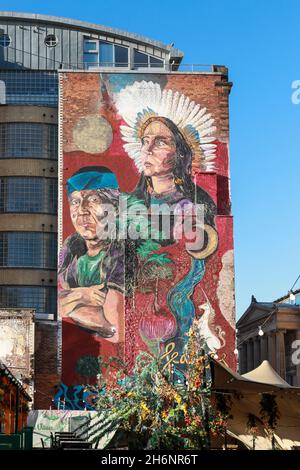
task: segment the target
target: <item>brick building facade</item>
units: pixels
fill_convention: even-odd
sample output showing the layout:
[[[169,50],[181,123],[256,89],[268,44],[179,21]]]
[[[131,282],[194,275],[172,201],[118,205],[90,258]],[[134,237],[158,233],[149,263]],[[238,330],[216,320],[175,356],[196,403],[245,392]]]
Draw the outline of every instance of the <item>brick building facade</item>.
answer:
[[[167,357],[179,358],[173,362],[184,363],[184,348],[187,326],[197,321],[208,346],[214,352],[230,367],[235,368],[235,318],[233,240],[233,222],[231,212],[229,154],[228,97],[232,85],[228,80],[228,70],[224,67],[212,66],[209,72],[192,73],[144,72],[135,73],[117,72],[60,72],[60,121],[61,151],[59,157],[59,243],[62,249],[59,269],[61,273],[68,271],[67,253],[69,240],[74,236],[74,222],[70,217],[70,196],[67,192],[69,182],[81,172],[95,171],[99,168],[111,172],[117,180],[120,194],[134,194],[144,170],[138,166],[142,151],[137,128],[140,116],[149,112],[152,120],[172,117],[182,134],[193,127],[193,123],[199,121],[198,134],[205,139],[198,155],[194,152],[189,176],[197,191],[202,190],[201,203],[206,211],[209,203],[214,209],[214,216],[205,222],[217,235],[218,240],[214,249],[202,257],[201,251],[193,255],[178,243],[166,243],[160,252],[155,252],[153,259],[163,253],[174,267],[168,278],[164,277],[164,270],[152,263],[151,268],[156,271],[158,289],[147,275],[147,287],[139,288],[139,279],[130,294],[126,293],[128,285],[123,289],[125,293],[124,318],[115,328],[125,332],[124,338],[109,341],[97,333],[97,327],[89,328],[82,317],[75,321],[59,308],[62,324],[62,382],[70,387],[80,383],[76,371],[78,362],[87,357],[119,357],[131,365],[140,351],[154,352],[154,335],[162,335],[157,352],[169,367],[170,361]],[[174,326],[177,331],[164,336],[150,311],[152,304],[158,303],[165,313],[158,321]],[[180,107],[202,115],[190,122]],[[69,293],[60,286],[59,290],[62,300]],[[133,268],[142,277],[139,260]],[[72,287],[80,289],[85,283],[78,285],[72,280]],[[125,272],[130,261],[125,255]],[[173,102],[182,104],[173,108]],[[208,245],[211,236],[207,231]],[[162,103],[168,102],[165,110]],[[145,334],[152,340],[145,340]],[[65,284],[66,276],[61,283]]]

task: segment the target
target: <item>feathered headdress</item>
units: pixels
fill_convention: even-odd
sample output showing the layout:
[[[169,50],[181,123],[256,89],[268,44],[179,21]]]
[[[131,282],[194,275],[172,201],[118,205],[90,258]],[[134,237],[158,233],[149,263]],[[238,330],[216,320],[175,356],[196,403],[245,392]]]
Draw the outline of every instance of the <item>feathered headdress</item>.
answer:
[[[134,161],[137,168],[141,172],[143,168],[142,162],[140,154],[141,148],[141,139],[145,125],[149,118],[157,116],[169,118],[178,127],[192,151],[193,155],[193,169],[200,171],[213,171],[215,167],[214,162],[216,149],[216,145],[212,143],[216,139],[212,135],[217,128],[213,126],[214,120],[211,114],[206,112],[207,109],[192,101],[186,95],[170,90],[162,89],[158,83],[143,81],[139,82],[137,81],[127,86],[114,96],[116,106],[120,115],[128,125],[120,127],[123,141],[125,142],[124,149]]]

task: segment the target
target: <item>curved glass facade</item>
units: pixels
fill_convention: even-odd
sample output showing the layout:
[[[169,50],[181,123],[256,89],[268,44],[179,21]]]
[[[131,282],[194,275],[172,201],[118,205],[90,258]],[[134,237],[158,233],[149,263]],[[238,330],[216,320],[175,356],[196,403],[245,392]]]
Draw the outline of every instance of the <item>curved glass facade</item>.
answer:
[[[56,178],[30,177],[2,177],[0,180],[0,213],[34,213],[57,214],[58,183]]]
[[[0,123],[0,158],[30,158],[39,159],[41,158],[57,160],[58,145],[57,144],[58,139],[57,126],[53,124],[34,123],[14,122],[12,123]]]
[[[47,71],[40,71],[18,70],[14,71],[10,70],[2,70],[0,73],[0,80],[5,83],[5,90],[6,104],[31,105],[57,106],[58,102],[58,81],[57,72]]]
[[[0,232],[0,267],[20,267],[33,268],[56,269],[57,263],[57,235],[54,233],[32,232]]]
[[[24,286],[0,286],[0,308],[34,308],[37,313],[56,314],[56,302],[57,296],[55,287]]]

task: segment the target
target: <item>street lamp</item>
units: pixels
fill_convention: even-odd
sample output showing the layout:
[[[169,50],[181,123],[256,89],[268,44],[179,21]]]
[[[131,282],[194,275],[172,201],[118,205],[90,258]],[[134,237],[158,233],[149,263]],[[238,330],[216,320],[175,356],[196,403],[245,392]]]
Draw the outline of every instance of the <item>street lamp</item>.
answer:
[[[264,335],[264,331],[262,329],[260,325],[259,328],[258,335],[262,337]]]

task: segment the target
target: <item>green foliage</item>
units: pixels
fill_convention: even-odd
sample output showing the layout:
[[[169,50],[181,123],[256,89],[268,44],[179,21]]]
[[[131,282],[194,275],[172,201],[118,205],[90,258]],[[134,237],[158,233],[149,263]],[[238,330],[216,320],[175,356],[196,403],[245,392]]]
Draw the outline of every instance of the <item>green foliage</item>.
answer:
[[[250,412],[247,416],[247,422],[246,427],[248,432],[255,438],[258,432],[258,425],[263,424],[261,420],[255,415],[251,413]]]
[[[272,432],[276,429],[277,423],[280,416],[278,406],[276,401],[276,397],[272,394],[264,393],[262,396],[260,403],[260,412],[262,420],[267,429]]]
[[[233,418],[230,412],[232,405],[232,400],[230,395],[228,395],[221,393],[217,393],[215,398],[216,402],[216,408],[220,415],[222,419],[228,421],[226,420],[231,419]]]
[[[209,355],[203,349],[199,349],[200,339],[196,329],[190,331],[188,345],[185,352],[187,358],[186,383],[182,384],[174,383],[174,369],[164,369],[160,359],[155,358],[145,352],[140,353],[136,359],[134,368],[131,374],[121,369],[118,374],[115,381],[109,388],[105,394],[98,393],[97,408],[102,418],[101,425],[94,437],[95,441],[115,429],[131,436],[128,445],[134,448],[161,449],[171,450],[180,449],[199,449],[209,447],[210,432],[217,433],[223,430],[218,413],[216,413],[211,405],[211,384]]]
[[[155,253],[157,254],[152,254],[152,256],[151,256],[147,259],[147,263],[153,261],[154,261],[159,265],[161,266],[165,264],[172,263],[172,259],[171,261],[168,257],[167,259],[167,253],[158,253],[160,254]]]
[[[146,259],[147,258],[155,251],[159,250],[161,246],[160,245],[160,244],[149,239],[150,240],[145,240],[141,242],[139,247],[137,248],[137,252],[142,259]]]
[[[75,367],[75,372],[80,375],[86,378],[96,377],[101,371],[101,358],[93,356],[83,356],[78,359],[78,360]]]

